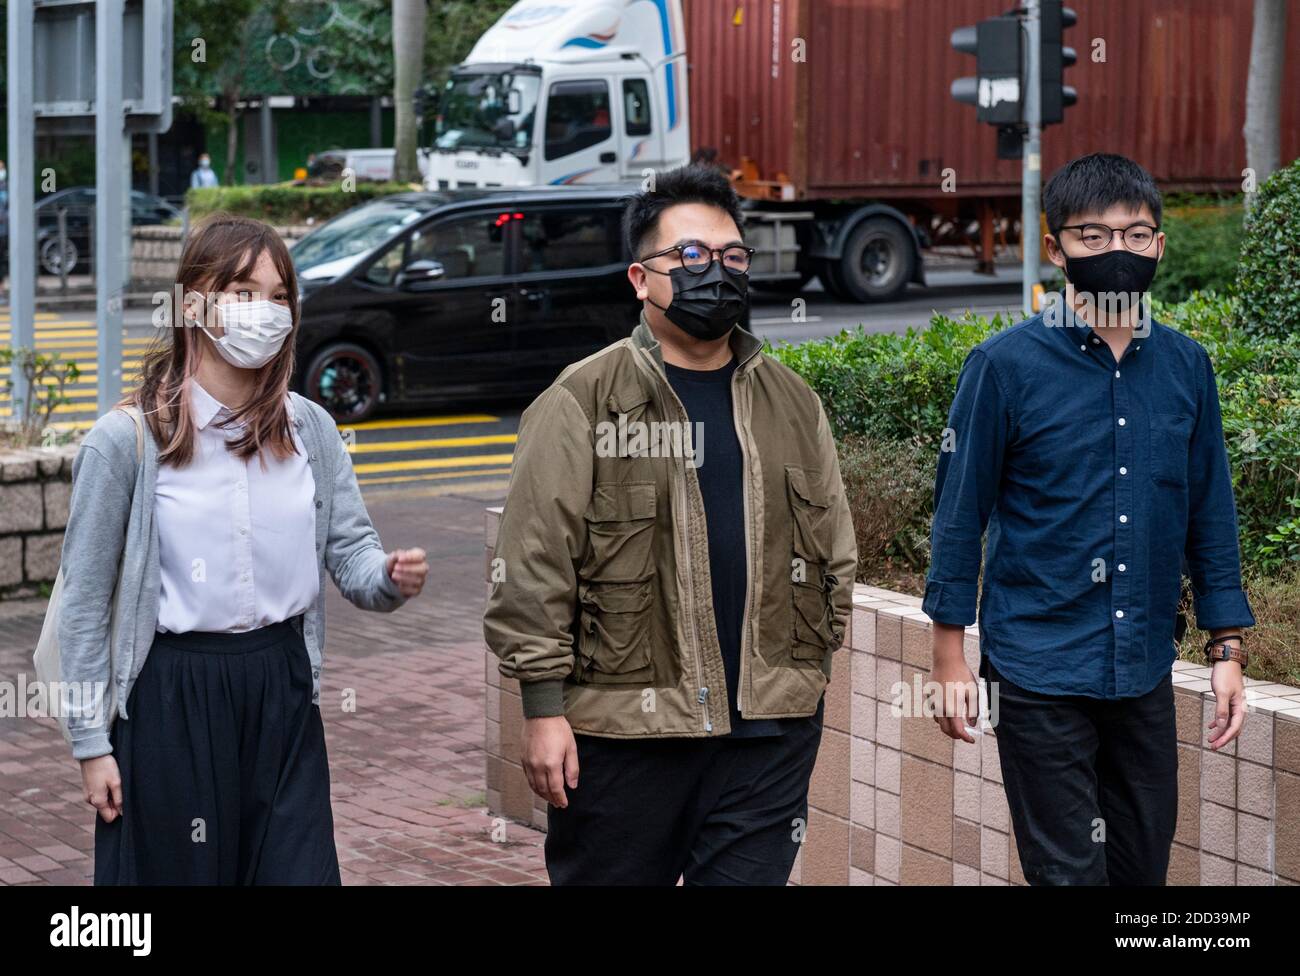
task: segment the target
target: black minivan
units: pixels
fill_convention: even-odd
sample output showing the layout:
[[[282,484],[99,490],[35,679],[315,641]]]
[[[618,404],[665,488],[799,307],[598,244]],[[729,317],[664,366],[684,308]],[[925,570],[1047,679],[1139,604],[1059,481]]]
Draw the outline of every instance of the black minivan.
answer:
[[[565,366],[631,333],[641,308],[625,275],[629,261],[620,226],[628,186],[472,189],[403,193],[371,201],[334,218],[294,244],[291,250],[303,294],[294,388],[325,406],[338,422],[357,422],[384,407],[429,405],[469,399],[531,397],[546,387]]]

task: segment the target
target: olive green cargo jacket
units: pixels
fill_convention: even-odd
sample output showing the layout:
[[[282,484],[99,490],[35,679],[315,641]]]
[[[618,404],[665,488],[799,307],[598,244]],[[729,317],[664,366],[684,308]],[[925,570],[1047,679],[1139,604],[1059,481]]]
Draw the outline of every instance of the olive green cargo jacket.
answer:
[[[526,717],[565,715],[574,731],[609,737],[706,737],[727,734],[730,728],[724,668],[714,620],[705,516],[696,468],[677,436],[688,428],[685,410],[666,379],[660,346],[643,317],[631,335],[568,367],[522,414],[508,494],[492,559],[484,632],[504,676],[519,679]],[[831,653],[841,645],[848,624],[857,558],[854,532],[829,424],[818,397],[795,372],[761,352],[762,340],[736,326],[729,338],[738,363],[732,382],[736,426],[743,457],[744,509],[749,554],[739,682],[739,713],[747,719],[814,715],[831,674]]]

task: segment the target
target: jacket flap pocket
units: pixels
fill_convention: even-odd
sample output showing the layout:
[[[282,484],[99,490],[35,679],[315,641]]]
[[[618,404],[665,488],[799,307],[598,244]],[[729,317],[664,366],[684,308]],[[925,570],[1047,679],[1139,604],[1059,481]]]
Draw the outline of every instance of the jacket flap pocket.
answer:
[[[625,380],[617,385],[610,393],[607,399],[607,405],[611,413],[632,413],[634,409],[646,403],[651,399],[649,394],[641,384],[632,380]]]
[[[581,584],[579,594],[580,601],[584,606],[598,610],[604,613],[636,613],[649,608],[651,599],[651,588],[650,581],[625,584],[612,584],[604,583],[597,585]]]
[[[656,507],[655,482],[632,482],[628,483],[602,483],[595,485],[587,515],[587,520],[596,522],[613,521],[627,521],[654,517]]]
[[[788,483],[795,494],[801,499],[808,504],[823,508],[828,507],[823,488],[820,483],[820,472],[808,472],[798,466],[786,465]]]

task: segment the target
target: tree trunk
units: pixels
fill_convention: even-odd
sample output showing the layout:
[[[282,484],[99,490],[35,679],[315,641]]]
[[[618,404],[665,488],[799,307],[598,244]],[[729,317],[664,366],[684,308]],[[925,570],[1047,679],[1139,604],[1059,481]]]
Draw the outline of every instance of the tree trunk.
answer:
[[[419,180],[414,95],[420,82],[425,36],[426,0],[392,0],[392,28],[394,63],[395,156],[394,165],[394,180],[401,182],[415,182]]]
[[[227,112],[227,128],[225,174],[225,182],[229,187],[237,184],[236,174],[238,143],[238,128],[240,117],[238,106],[239,92],[235,90],[227,93],[223,96],[226,102]]]
[[[1246,147],[1247,166],[1252,172],[1256,189],[1281,165],[1280,109],[1286,33],[1286,0],[1254,0],[1252,39],[1246,97],[1246,118],[1243,131]],[[1255,194],[1249,192],[1246,197],[1248,207],[1252,202]]]

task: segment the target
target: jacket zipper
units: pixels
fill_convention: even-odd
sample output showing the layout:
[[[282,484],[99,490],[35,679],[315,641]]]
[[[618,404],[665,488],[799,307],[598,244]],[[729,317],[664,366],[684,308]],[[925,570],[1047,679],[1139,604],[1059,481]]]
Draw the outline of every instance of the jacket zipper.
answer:
[[[750,495],[750,474],[749,455],[746,448],[745,439],[738,416],[739,402],[736,396],[737,381],[742,368],[738,366],[732,377],[733,419],[742,456],[742,497],[747,555],[746,560],[746,594],[743,614],[739,669],[737,688],[737,712],[743,708],[743,691],[746,685],[747,667],[747,649],[751,629],[750,612],[752,585],[753,546],[749,499]]]

